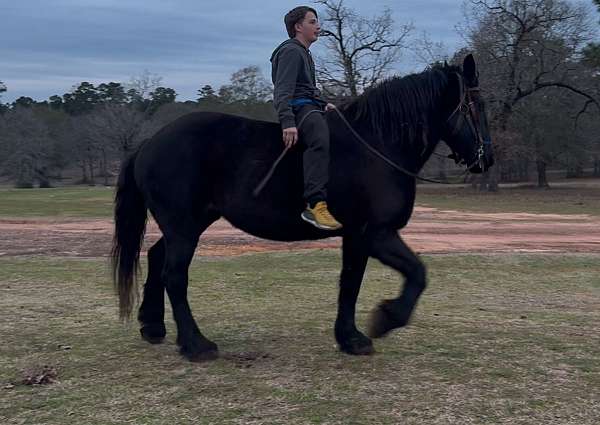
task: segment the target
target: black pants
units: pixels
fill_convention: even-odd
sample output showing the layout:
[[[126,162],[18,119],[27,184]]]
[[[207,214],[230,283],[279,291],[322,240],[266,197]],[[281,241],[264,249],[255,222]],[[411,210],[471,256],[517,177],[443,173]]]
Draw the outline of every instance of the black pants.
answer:
[[[304,186],[304,199],[312,206],[320,201],[325,201],[327,198],[327,190],[329,159],[329,130],[323,114],[315,112],[309,114],[298,129],[299,137],[299,141],[305,148],[303,156]],[[298,125],[306,115],[313,110],[321,110],[323,109],[315,105],[310,104],[292,108]]]

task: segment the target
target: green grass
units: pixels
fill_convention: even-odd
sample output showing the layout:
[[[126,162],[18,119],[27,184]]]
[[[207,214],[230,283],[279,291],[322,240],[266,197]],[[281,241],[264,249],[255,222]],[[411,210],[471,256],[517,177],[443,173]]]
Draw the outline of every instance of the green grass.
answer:
[[[547,189],[527,188],[502,188],[498,193],[482,192],[471,188],[453,187],[442,188],[438,187],[431,188],[424,185],[417,188],[417,205],[432,207],[444,210],[451,210],[493,213],[521,212],[530,213],[557,214],[587,214],[600,217],[600,187],[560,187]]]
[[[176,353],[174,326],[168,310],[168,341],[155,347],[140,340],[137,325],[123,326],[116,321],[116,303],[108,280],[105,259],[0,258],[0,423],[65,424],[113,424],[129,423],[158,424],[260,423],[419,424],[473,423],[482,424],[596,424],[600,413],[600,336],[597,330],[600,317],[600,257],[591,255],[479,256],[451,255],[426,257],[430,284],[410,326],[376,342],[376,356],[353,358],[337,352],[331,330],[335,316],[339,254],[333,250],[294,253],[260,254],[221,259],[196,259],[190,270],[190,301],[201,329],[220,346],[223,357],[213,362],[192,365]],[[376,262],[370,262],[357,310],[358,324],[364,329],[370,309],[380,300],[395,295],[401,283],[398,275]],[[57,368],[58,383],[41,386],[26,386],[18,384],[27,370],[47,364]],[[3,388],[12,381],[14,388]]]
[[[555,188],[547,190],[540,190],[533,188],[503,188],[497,193],[479,192],[469,188],[455,187],[433,187],[419,186],[417,193],[417,205],[444,209],[480,212],[516,212],[600,215],[600,188],[586,187]],[[83,217],[90,218],[99,217],[108,218],[112,216],[114,189],[102,187],[69,187],[67,188],[41,189],[0,189],[0,217],[24,218],[43,217]]]
[[[0,189],[0,217],[20,218],[43,217],[84,217],[88,218],[103,217],[110,217],[112,213],[112,205],[114,193],[114,189],[110,187],[97,187],[76,186],[76,187],[44,189]]]

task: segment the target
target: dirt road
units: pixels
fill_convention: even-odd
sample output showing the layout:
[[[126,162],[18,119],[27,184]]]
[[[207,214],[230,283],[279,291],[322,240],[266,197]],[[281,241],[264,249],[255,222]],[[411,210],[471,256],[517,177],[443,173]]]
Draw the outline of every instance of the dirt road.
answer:
[[[410,246],[419,253],[480,253],[503,252],[581,252],[600,253],[600,218],[584,215],[565,215],[513,213],[469,213],[453,211],[443,211],[422,207],[416,209],[411,222],[401,233]],[[38,255],[86,257],[108,256],[112,234],[112,222],[106,219],[90,220],[78,219],[36,220],[0,219],[0,256]],[[339,247],[341,242],[340,237],[313,242],[282,243],[258,239],[231,227],[226,221],[221,220],[212,225],[201,238],[199,252],[204,255],[217,256],[235,255],[252,252]],[[161,236],[154,222],[150,222],[148,228],[144,248],[148,247]]]

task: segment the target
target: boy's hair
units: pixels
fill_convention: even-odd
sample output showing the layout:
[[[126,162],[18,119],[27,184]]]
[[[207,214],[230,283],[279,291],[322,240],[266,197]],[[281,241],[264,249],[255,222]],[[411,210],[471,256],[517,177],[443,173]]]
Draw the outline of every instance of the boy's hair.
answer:
[[[308,12],[313,12],[318,19],[318,16],[316,10],[310,7],[306,6],[300,6],[291,10],[285,15],[284,20],[288,34],[290,38],[294,38],[296,34],[295,25],[303,20]]]

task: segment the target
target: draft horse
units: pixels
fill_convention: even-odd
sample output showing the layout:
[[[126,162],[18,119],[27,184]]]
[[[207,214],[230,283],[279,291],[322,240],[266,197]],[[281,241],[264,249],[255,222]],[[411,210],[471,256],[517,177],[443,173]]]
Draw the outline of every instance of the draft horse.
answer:
[[[342,236],[342,266],[339,288],[338,311],[333,332],[341,351],[351,354],[369,354],[373,352],[372,340],[356,328],[355,307],[368,258],[372,257],[404,275],[405,283],[397,298],[385,300],[374,310],[368,335],[379,337],[408,323],[419,297],[426,287],[426,267],[397,233],[407,224],[413,210],[416,190],[416,176],[442,139],[452,150],[454,159],[464,164],[470,172],[479,173],[493,165],[493,155],[484,105],[478,89],[478,75],[474,58],[468,54],[461,67],[444,65],[401,78],[393,76],[368,90],[358,98],[338,106],[342,116],[331,110],[325,114],[331,134],[328,203],[331,211],[344,227],[335,233],[319,230],[299,218],[304,206],[301,146],[296,146],[287,153],[262,191],[255,197],[253,192],[284,148],[279,124],[220,113],[198,112],[185,115],[162,128],[123,163],[115,195],[115,225],[112,255],[114,279],[119,298],[121,318],[129,317],[137,300],[136,274],[139,270],[139,256],[149,209],[163,235],[148,251],[148,273],[138,314],[142,337],[152,343],[162,342],[166,334],[164,319],[165,289],[170,300],[177,329],[177,342],[183,355],[194,362],[218,357],[218,346],[203,335],[194,320],[187,297],[188,269],[201,234],[221,216],[239,229],[259,237],[281,241],[311,240],[335,236]],[[372,149],[366,149],[356,138],[357,133]],[[389,164],[396,164],[404,173]]]

